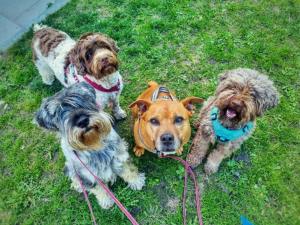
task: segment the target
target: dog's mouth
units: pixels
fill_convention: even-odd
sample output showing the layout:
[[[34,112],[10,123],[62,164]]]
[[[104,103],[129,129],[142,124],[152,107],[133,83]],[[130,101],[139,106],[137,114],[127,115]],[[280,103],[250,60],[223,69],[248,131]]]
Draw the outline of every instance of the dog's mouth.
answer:
[[[227,118],[232,119],[236,117],[237,116],[237,112],[234,110],[230,108],[227,108],[226,112],[226,116]]]
[[[117,71],[118,70],[117,65],[113,64],[109,64],[102,66],[102,67],[100,71],[101,74],[104,75],[108,75],[113,73]]]

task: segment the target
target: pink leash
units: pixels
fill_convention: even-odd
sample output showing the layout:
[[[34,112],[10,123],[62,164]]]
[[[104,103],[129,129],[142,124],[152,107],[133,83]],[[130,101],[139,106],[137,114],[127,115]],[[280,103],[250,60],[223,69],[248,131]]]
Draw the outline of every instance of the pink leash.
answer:
[[[187,183],[188,171],[189,171],[193,178],[194,182],[196,199],[197,207],[197,211],[199,223],[201,225],[203,225],[202,221],[201,214],[199,199],[198,188],[196,180],[194,174],[192,170],[189,166],[187,162],[180,158],[166,155],[167,156],[159,156],[159,158],[172,158],[176,160],[181,161],[185,166],[185,185],[184,189],[183,206],[183,211],[184,225],[186,225],[186,207],[185,209],[186,195]],[[72,150],[75,155],[84,166],[91,174],[96,180],[106,191],[112,198],[128,218],[131,222],[134,225],[139,225],[137,222],[126,209],[115,197],[111,191],[98,179],[82,161],[77,154],[76,151]],[[86,191],[74,166],[73,167],[79,181],[89,207],[91,213],[93,218],[94,224],[97,225],[93,213]],[[198,135],[198,130],[193,141],[189,149],[188,148],[187,156]]]
[[[185,166],[185,184],[184,188],[183,207],[183,211],[184,225],[186,225],[186,208],[185,210],[186,195],[187,183],[188,171],[189,171],[193,178],[194,182],[196,199],[197,207],[197,211],[199,223],[201,225],[203,225],[201,215],[200,205],[199,200],[198,188],[196,180],[194,174],[192,170],[189,166],[187,162],[180,158],[172,156],[167,155],[165,156],[159,156],[159,158],[172,158],[176,160],[181,161]],[[198,130],[197,132],[189,149],[188,148],[187,157],[188,155],[190,150],[196,139],[198,135]]]
[[[75,155],[84,166],[91,174],[96,180],[105,190],[112,198],[115,202],[121,209],[131,222],[134,225],[140,225],[137,222],[126,209],[116,198],[110,190],[97,178],[83,162],[79,157],[76,152],[76,151],[73,150],[73,152]],[[86,195],[86,199],[89,205],[89,202],[87,197]],[[83,185],[82,184],[82,188],[84,191],[85,192]],[[78,178],[80,181],[79,175]],[[94,222],[96,225],[95,219]],[[76,173],[77,175],[77,172]],[[81,181],[80,182],[81,184]],[[92,211],[91,212],[92,214]]]
[[[86,191],[78,174],[74,166],[73,167],[75,172],[80,184],[83,191],[85,197],[88,204],[88,206],[90,210],[91,214],[93,218],[94,224],[97,225],[97,223],[96,223],[92,208],[89,201]]]

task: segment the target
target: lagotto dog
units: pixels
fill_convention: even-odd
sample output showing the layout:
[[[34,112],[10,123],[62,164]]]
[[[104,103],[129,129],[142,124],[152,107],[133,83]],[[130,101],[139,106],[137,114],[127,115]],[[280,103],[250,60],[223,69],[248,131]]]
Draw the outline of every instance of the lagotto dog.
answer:
[[[114,41],[107,35],[99,33],[87,33],[82,35],[77,42],[71,39],[66,33],[46,26],[42,26],[35,24],[34,29],[35,33],[32,42],[33,59],[45,84],[51,85],[54,80],[54,76],[66,87],[82,81],[87,82],[95,88],[96,94],[96,99],[97,103],[102,110],[109,104],[113,115],[117,120],[126,118],[126,112],[120,108],[119,101],[119,97],[123,87],[122,78],[118,70],[119,62],[118,64],[117,55],[119,49]]]
[[[219,82],[216,91],[215,96],[209,98],[205,103],[198,117],[194,123],[194,127],[199,129],[199,133],[192,151],[187,160],[191,167],[196,167],[201,163],[209,148],[210,143],[218,142],[215,150],[208,156],[205,168],[206,174],[211,174],[217,172],[219,165],[223,159],[227,157],[241,146],[241,144],[249,138],[254,130],[256,125],[255,117],[261,117],[265,111],[272,109],[279,104],[279,95],[272,83],[267,76],[260,74],[255,70],[239,68],[234,70],[228,71],[219,75]]]
[[[100,206],[106,209],[110,208],[114,203],[112,199],[100,185],[96,183],[95,179],[80,162],[73,152],[74,149],[79,157],[96,176],[105,183],[109,183],[114,184],[118,175],[127,182],[129,187],[134,190],[141,190],[145,183],[145,177],[143,173],[139,173],[137,168],[130,162],[127,143],[121,139],[111,126],[110,115],[98,109],[96,103],[96,97],[95,90],[88,83],[82,82],[73,85],[59,92],[52,97],[45,99],[35,116],[35,123],[44,128],[59,132],[61,136],[61,146],[66,159],[64,173],[71,179],[73,188],[79,192],[82,192],[80,184],[75,174],[73,166],[75,167],[86,189],[95,195],[98,201]]]

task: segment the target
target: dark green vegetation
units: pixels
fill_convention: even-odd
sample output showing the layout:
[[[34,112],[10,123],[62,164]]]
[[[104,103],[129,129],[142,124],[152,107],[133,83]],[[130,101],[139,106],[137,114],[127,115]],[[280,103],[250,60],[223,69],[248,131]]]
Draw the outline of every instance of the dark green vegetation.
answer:
[[[300,33],[299,0],[265,1],[258,0],[204,1],[113,0],[109,1],[74,0],[56,13],[48,17],[43,23],[66,32],[75,39],[85,32],[92,31],[106,33],[116,40],[121,50],[119,55],[120,71],[123,76],[125,86],[121,98],[121,106],[128,111],[128,119],[117,124],[119,134],[129,142],[131,156],[134,143],[132,131],[133,121],[128,105],[147,87],[147,82],[152,80],[170,87],[181,100],[189,96],[207,97],[214,94],[218,74],[225,70],[241,67],[248,67],[270,76],[280,93],[281,103],[277,108],[266,113],[264,117],[258,120],[258,126],[252,137],[233,155],[222,162],[219,173],[208,177],[204,174],[203,165],[195,170],[201,192],[202,212],[204,224],[240,224],[239,214],[255,224],[300,224],[300,181],[299,128],[300,43],[299,39]],[[45,97],[51,96],[63,87],[57,80],[53,86],[48,86],[43,83],[33,63],[30,47],[32,35],[32,30],[7,51],[2,53],[0,64],[0,208],[0,220],[2,224],[92,224],[91,217],[83,196],[70,189],[70,181],[63,175],[64,157],[60,149],[59,139],[55,134],[42,129],[31,123],[35,112]],[[142,158],[134,158],[135,163],[147,176],[147,186],[141,191],[131,191],[121,179],[112,188],[116,196],[141,224],[183,224],[182,211],[182,199],[184,170],[181,164],[171,159],[158,159],[154,154],[146,153]],[[100,209],[94,197],[90,198],[98,224],[131,224],[116,205],[109,211]],[[187,207],[187,217],[190,224],[197,224],[196,211],[192,183],[190,180]]]

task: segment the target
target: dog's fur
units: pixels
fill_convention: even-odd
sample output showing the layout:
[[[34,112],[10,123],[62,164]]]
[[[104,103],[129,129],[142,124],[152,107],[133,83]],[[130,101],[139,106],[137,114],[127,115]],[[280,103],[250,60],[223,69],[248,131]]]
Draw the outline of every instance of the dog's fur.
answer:
[[[238,69],[227,71],[219,75],[219,82],[216,91],[215,96],[211,97],[205,102],[201,111],[194,123],[194,127],[199,129],[197,138],[191,153],[187,159],[188,162],[191,167],[196,167],[201,163],[209,148],[209,144],[217,142],[210,116],[210,114],[213,108],[218,107],[219,111],[219,121],[225,128],[233,130],[241,129],[252,120],[254,126],[244,135],[225,144],[218,143],[216,149],[208,156],[205,168],[206,174],[211,174],[217,172],[219,165],[223,159],[229,156],[233,152],[237,150],[241,145],[245,141],[250,137],[256,126],[256,117],[261,117],[265,111],[272,109],[279,104],[279,95],[272,83],[267,76],[260,74],[256,71],[250,69],[238,68]]]
[[[110,181],[113,185],[118,175],[127,182],[129,187],[134,190],[141,190],[145,182],[145,177],[143,173],[138,173],[138,169],[130,162],[127,143],[121,139],[111,126],[111,117],[106,113],[98,109],[96,103],[96,95],[93,87],[83,81],[64,89],[52,97],[45,99],[35,116],[35,123],[44,128],[59,132],[61,136],[61,146],[66,159],[64,173],[71,179],[73,188],[79,192],[83,192],[75,174],[73,166],[75,167],[86,189],[95,195],[100,205],[106,209],[110,208],[114,203],[112,199],[100,185],[96,183],[95,179],[78,160],[72,151],[75,150],[80,158],[95,175],[107,185]]]
[[[34,29],[35,33],[32,42],[33,59],[45,84],[51,85],[54,80],[54,76],[66,87],[67,87],[76,82],[85,82],[83,75],[96,84],[100,85],[104,88],[109,89],[120,83],[119,87],[119,91],[109,92],[103,92],[95,89],[96,93],[97,104],[103,109],[109,104],[113,115],[116,119],[122,119],[126,118],[126,114],[124,110],[120,108],[119,101],[119,97],[123,87],[122,78],[118,70],[119,65],[117,55],[119,49],[114,41],[107,35],[99,33],[87,33],[82,35],[77,42],[73,40],[64,32],[46,26],[42,26],[35,24]],[[69,66],[70,64],[74,65],[75,71],[78,80],[76,80],[70,72]]]
[[[170,90],[170,92],[178,101],[171,101],[169,93],[160,92],[158,95],[158,99],[151,103],[152,94],[163,85],[159,85],[155,82],[151,81],[148,84],[148,89],[139,96],[136,101],[131,104],[132,112],[135,119],[134,136],[136,144],[133,150],[138,157],[144,154],[145,149],[151,152],[153,151],[143,144],[139,136],[138,130],[140,125],[141,134],[145,142],[148,146],[166,154],[170,154],[170,152],[175,152],[180,155],[182,154],[183,146],[189,140],[191,132],[190,128],[189,119],[194,113],[194,104],[203,102],[202,98],[190,97],[179,102],[175,94]],[[141,118],[140,122],[137,120],[139,115]]]

